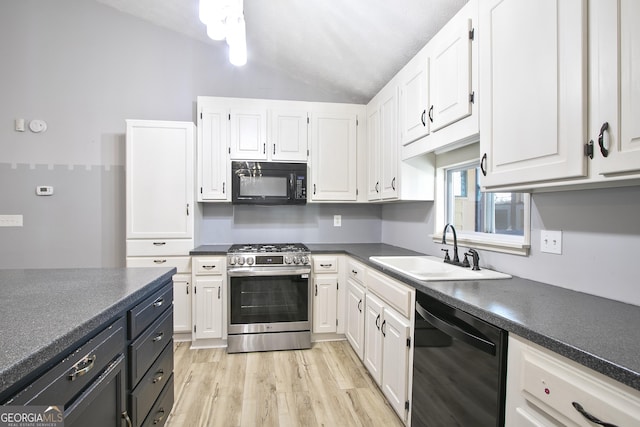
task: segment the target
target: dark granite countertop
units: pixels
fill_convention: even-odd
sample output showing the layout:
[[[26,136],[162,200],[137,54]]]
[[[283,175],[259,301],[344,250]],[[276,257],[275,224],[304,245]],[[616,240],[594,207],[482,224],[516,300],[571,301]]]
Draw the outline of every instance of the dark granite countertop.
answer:
[[[71,349],[107,323],[122,315],[142,298],[159,288],[175,273],[175,268],[98,268],[94,269],[45,269],[23,270],[0,270],[0,294],[2,333],[0,339],[0,395],[14,385]]]
[[[640,391],[640,307],[579,292],[516,277],[511,279],[468,281],[429,282],[419,281],[384,268],[370,261],[369,256],[424,255],[410,250],[383,244],[322,244],[308,245],[312,253],[344,253],[417,289],[451,305],[508,331],[538,344]]]
[[[370,261],[369,256],[426,255],[421,253],[385,244],[306,244],[313,254],[346,254],[427,294],[510,332],[538,344],[635,389],[640,390],[640,307],[517,277],[497,280],[430,282],[419,281],[384,268]],[[192,250],[191,255],[224,255],[228,246],[202,246]]]

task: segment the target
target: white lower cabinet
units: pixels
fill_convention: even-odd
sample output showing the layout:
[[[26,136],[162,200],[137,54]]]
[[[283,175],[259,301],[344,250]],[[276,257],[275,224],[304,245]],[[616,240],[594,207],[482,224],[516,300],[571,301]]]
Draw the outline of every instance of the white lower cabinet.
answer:
[[[312,318],[312,329],[313,333],[321,334],[332,333],[342,333],[343,329],[338,327],[340,318],[340,309],[344,304],[340,302],[339,287],[340,257],[336,255],[320,255],[313,256],[312,263],[313,276],[312,289],[313,304],[312,309],[313,313]]]
[[[226,257],[194,257],[193,264],[192,323],[193,341],[208,339],[220,340],[226,337],[225,325],[226,313],[226,277],[225,273]]]
[[[347,279],[346,302],[346,317],[345,334],[347,339],[358,356],[362,361],[364,354],[364,328],[365,324],[364,320],[365,316],[365,291],[363,287],[351,279]]]
[[[191,331],[191,311],[191,274],[177,274],[173,276],[174,294],[173,304],[174,306],[174,313],[173,317],[174,321],[174,333],[187,333]]]
[[[347,324],[345,329],[347,338],[374,380],[382,390],[389,403],[403,422],[407,423],[409,414],[409,389],[411,369],[411,341],[413,317],[413,304],[415,300],[415,291],[409,287],[384,275],[366,268],[360,264],[354,264],[348,261],[349,277],[347,287]],[[404,298],[407,294],[411,299],[408,306],[404,306]],[[373,289],[382,290],[381,294]],[[393,296],[389,301],[386,296]],[[362,278],[361,282],[356,277]]]
[[[560,426],[592,426],[596,425],[635,426],[640,425],[640,392],[617,382],[603,375],[517,336],[510,335],[507,369],[507,388],[505,426],[533,426],[537,427]],[[595,423],[589,422],[589,416]]]

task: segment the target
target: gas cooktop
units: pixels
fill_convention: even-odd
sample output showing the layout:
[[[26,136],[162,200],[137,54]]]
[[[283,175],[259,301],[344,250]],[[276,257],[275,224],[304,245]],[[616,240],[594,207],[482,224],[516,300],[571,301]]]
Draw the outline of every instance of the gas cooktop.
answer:
[[[310,264],[310,251],[304,244],[298,243],[281,243],[277,244],[236,244],[231,246],[228,250],[227,258],[228,262],[228,268],[243,268],[255,266],[267,267],[270,266],[304,266]]]
[[[276,244],[234,244],[228,249],[228,253],[232,254],[243,253],[272,253],[295,252],[309,252],[309,250],[304,244],[298,243],[280,243]]]

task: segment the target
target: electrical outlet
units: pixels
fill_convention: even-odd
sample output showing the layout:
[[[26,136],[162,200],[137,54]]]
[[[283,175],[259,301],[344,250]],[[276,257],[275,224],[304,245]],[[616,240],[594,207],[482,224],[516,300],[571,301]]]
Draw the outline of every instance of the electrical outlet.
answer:
[[[23,215],[0,215],[0,227],[22,227],[23,225]]]
[[[334,215],[334,227],[341,227],[341,215]]]
[[[541,230],[541,252],[557,254],[562,254],[562,231]]]

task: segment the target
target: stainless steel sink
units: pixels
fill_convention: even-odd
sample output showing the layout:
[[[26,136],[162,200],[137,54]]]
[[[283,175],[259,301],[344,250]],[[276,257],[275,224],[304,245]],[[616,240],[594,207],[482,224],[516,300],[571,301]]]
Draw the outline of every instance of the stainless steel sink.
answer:
[[[462,280],[481,280],[510,278],[511,276],[507,274],[487,269],[483,269],[476,271],[466,268],[444,263],[441,258],[430,256],[384,256],[378,257],[374,256],[369,258],[372,262],[418,280],[425,281]]]

